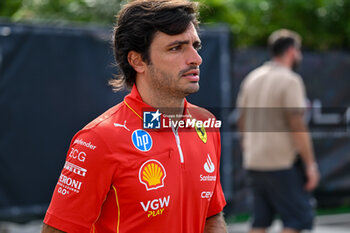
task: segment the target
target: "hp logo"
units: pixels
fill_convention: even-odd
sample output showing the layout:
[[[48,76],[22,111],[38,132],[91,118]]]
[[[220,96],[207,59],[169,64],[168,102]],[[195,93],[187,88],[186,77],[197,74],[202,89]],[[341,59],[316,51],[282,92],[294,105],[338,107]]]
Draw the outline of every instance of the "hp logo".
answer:
[[[150,150],[153,144],[152,139],[149,133],[143,130],[139,129],[137,130],[135,130],[132,134],[132,141],[134,146],[139,150],[145,152]]]

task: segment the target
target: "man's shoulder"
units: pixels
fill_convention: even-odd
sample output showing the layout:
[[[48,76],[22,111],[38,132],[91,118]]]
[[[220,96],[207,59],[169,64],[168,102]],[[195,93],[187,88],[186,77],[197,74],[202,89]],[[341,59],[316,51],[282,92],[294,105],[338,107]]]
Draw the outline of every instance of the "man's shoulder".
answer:
[[[112,107],[103,113],[85,126],[80,132],[92,132],[98,135],[103,138],[108,138],[114,136],[121,136],[125,135],[131,131],[134,127],[140,123],[139,119],[131,112],[124,102],[122,102]]]
[[[127,108],[123,102],[121,102],[106,111],[89,123],[78,132],[76,134],[73,139],[80,138],[87,139],[102,143],[106,145],[110,145],[115,143],[115,138],[118,137],[118,142],[123,141],[126,135],[129,135],[131,130],[135,124],[134,120],[131,116],[130,111],[127,110]]]
[[[252,76],[258,75],[263,72],[263,73],[267,71],[266,70],[270,69],[270,66],[266,63],[263,64],[253,69],[248,73],[247,77]]]
[[[279,74],[279,82],[281,82],[285,88],[289,88],[293,86],[304,86],[304,83],[302,77],[297,73],[291,70],[285,69],[287,70],[285,70]],[[277,73],[276,75],[278,75]]]
[[[301,77],[300,75],[291,69],[285,68],[280,68],[280,74],[281,72],[284,76],[285,77],[292,80],[293,79],[300,79]]]
[[[214,114],[213,114],[208,110],[202,107],[200,107],[196,105],[189,103],[187,103],[187,106],[188,112],[191,116],[192,117],[196,119],[204,119],[215,118]]]
[[[95,129],[99,129],[99,128],[108,126],[110,121],[114,121],[112,120],[121,116],[121,114],[120,113],[124,106],[124,103],[122,102],[110,108],[106,111],[93,120],[84,127],[83,130]]]
[[[245,86],[249,85],[253,83],[255,83],[255,81],[260,79],[261,78],[266,77],[266,75],[271,69],[265,64],[262,65],[254,69],[248,73],[245,77],[242,82],[242,85]]]
[[[278,83],[284,83],[287,85],[295,83],[303,83],[302,78],[299,74],[294,71],[293,70],[273,62],[266,62],[266,63],[259,67],[254,70],[247,75],[247,82],[254,80],[258,77],[263,79],[264,80],[274,82],[278,81]]]

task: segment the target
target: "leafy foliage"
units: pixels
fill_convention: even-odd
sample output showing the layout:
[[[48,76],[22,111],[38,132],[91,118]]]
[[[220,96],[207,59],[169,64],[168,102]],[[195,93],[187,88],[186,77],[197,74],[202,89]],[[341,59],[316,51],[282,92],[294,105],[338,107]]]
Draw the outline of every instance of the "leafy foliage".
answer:
[[[310,49],[324,50],[334,48],[350,48],[350,0],[199,0],[201,3],[200,13],[202,22],[207,24],[222,23],[226,23],[231,29],[234,35],[236,45],[241,46],[264,46],[266,43],[266,39],[271,32],[280,28],[288,28],[299,32],[303,38],[303,42],[304,46]],[[14,22],[23,21],[67,22],[81,22],[98,23],[104,25],[110,25],[114,23],[115,15],[126,1],[127,0],[10,0],[0,0],[0,15],[9,18]]]
[[[0,4],[0,12],[1,16],[5,16],[16,22],[21,21],[30,21],[56,23],[60,23],[85,22],[103,24],[101,25],[114,23],[116,11],[118,12],[122,4],[122,0],[21,0],[23,1],[15,0],[2,0]]]
[[[225,0],[221,1],[217,0],[202,0],[204,6],[201,11],[202,21],[212,23],[220,21],[228,23],[237,39],[237,44],[241,46],[262,45],[266,45],[266,39],[271,32],[280,28],[286,28],[297,31],[303,38],[303,42],[304,46],[310,49],[314,49],[323,50],[333,48],[350,48],[350,0]]]

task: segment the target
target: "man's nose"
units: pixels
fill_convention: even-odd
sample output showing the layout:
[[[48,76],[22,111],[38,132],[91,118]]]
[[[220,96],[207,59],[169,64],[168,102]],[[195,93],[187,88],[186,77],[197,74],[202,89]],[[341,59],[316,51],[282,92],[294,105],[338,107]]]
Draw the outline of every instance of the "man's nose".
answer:
[[[202,59],[198,52],[195,48],[192,47],[189,52],[188,54],[187,61],[187,65],[194,65],[198,66],[202,63]]]

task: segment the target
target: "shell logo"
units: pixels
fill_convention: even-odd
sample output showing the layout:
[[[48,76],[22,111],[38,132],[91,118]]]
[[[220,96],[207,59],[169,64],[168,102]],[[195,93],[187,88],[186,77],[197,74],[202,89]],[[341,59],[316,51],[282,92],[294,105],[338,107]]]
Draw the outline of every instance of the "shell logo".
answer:
[[[166,176],[166,172],[163,166],[159,161],[152,159],[151,159],[142,164],[139,171],[139,179],[141,183],[145,185],[147,191],[152,190],[158,189],[159,188],[164,187],[164,180]]]

